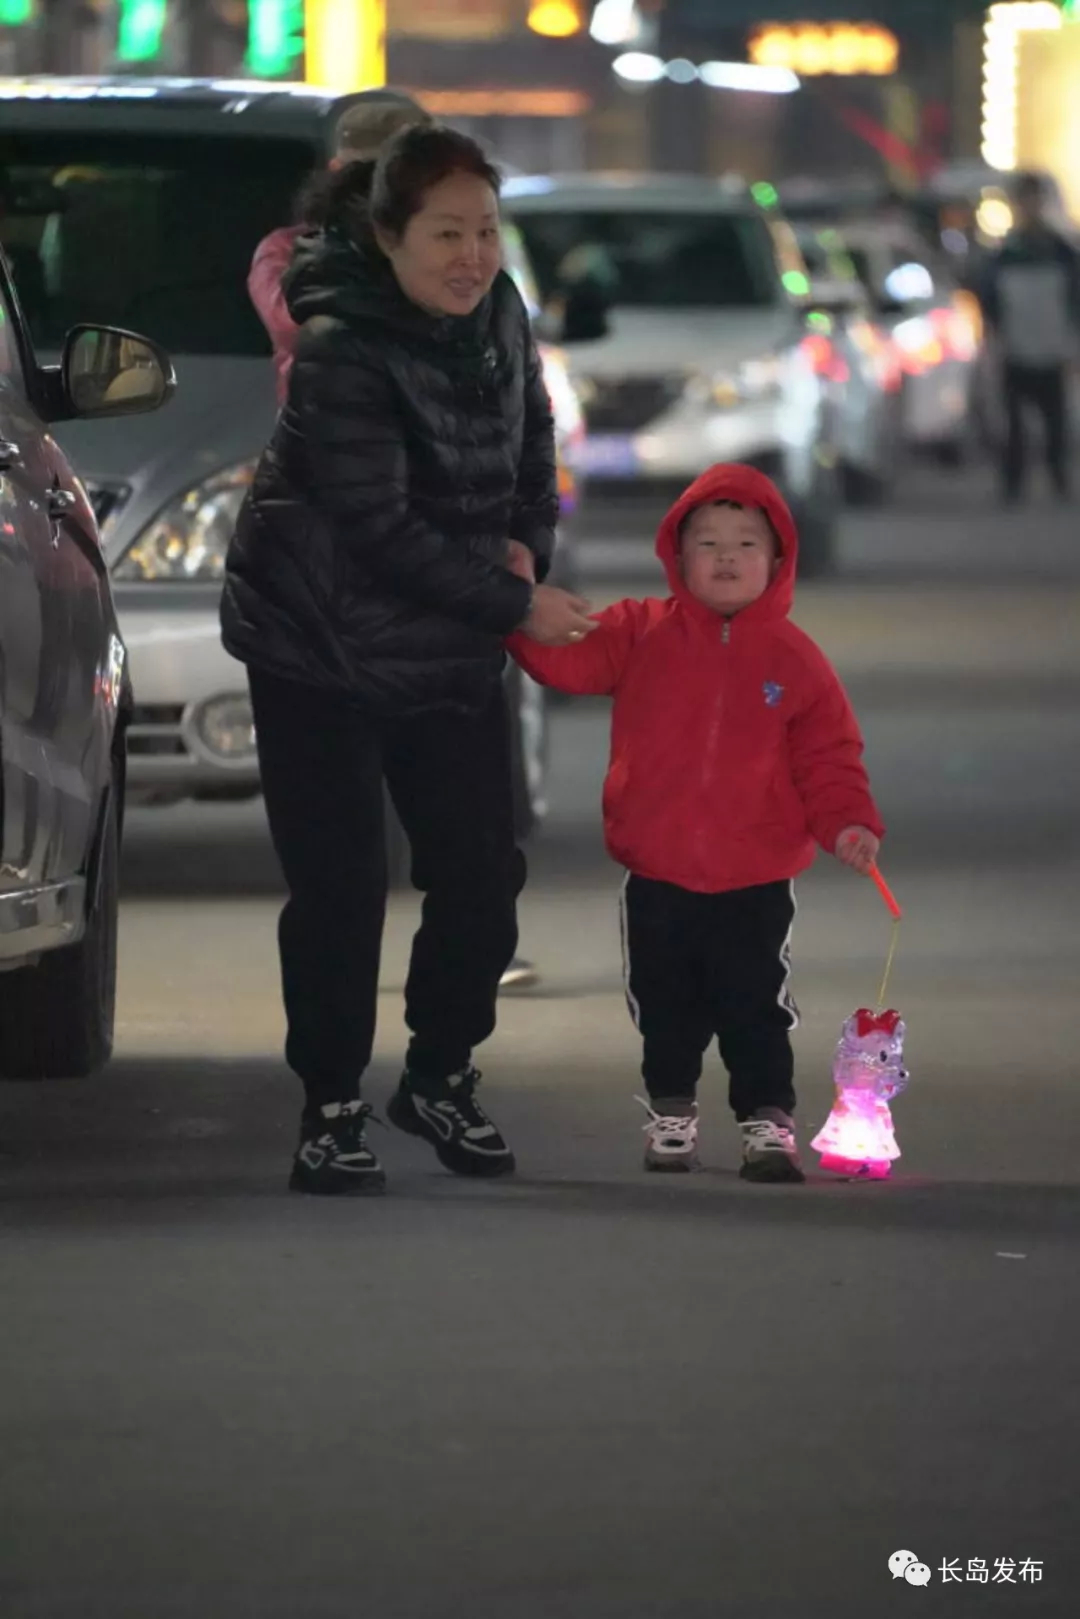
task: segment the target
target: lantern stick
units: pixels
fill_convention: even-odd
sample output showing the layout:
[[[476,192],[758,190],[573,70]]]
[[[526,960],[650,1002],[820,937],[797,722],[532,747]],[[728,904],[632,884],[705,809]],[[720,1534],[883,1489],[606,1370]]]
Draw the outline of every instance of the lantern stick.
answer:
[[[902,916],[902,910],[881,873],[876,863],[870,867],[870,874],[884,902],[895,922],[899,922]]]

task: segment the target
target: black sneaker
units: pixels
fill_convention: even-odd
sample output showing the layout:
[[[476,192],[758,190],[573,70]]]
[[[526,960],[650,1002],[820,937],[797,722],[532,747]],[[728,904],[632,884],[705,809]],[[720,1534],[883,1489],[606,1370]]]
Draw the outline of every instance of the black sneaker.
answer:
[[[430,1142],[443,1166],[457,1175],[494,1177],[514,1172],[515,1158],[500,1133],[474,1097],[481,1075],[470,1067],[443,1080],[433,1082],[406,1072],[386,1108],[387,1117],[397,1128]]]
[[[301,1141],[295,1156],[289,1184],[291,1190],[317,1195],[369,1195],[385,1192],[386,1179],[382,1165],[366,1143],[365,1122],[372,1113],[370,1106],[357,1100],[324,1105],[317,1120],[303,1124]]]

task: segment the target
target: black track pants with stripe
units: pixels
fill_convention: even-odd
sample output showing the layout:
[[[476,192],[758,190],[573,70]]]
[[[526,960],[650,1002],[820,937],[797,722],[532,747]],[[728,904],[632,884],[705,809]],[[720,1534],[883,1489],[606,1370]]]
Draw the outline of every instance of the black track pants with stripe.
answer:
[[[642,1073],[650,1099],[693,1098],[701,1074],[704,1053],[715,1036],[730,1079],[730,1104],[738,1120],[746,1120],[763,1107],[794,1111],[792,1031],[799,1015],[789,991],[791,933],[796,909],[792,882],[785,881],[717,894],[702,894],[630,874],[623,887],[621,913],[627,1003],[645,1044]]]

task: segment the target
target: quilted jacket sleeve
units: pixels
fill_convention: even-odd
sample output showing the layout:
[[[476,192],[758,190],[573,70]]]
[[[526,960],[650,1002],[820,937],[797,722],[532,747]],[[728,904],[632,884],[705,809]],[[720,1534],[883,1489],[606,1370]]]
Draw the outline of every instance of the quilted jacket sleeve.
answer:
[[[817,842],[829,853],[834,853],[839,834],[852,825],[864,826],[881,838],[885,829],[871,793],[863,758],[864,745],[860,729],[838,676],[823,655],[817,652],[811,671],[807,699],[790,722],[788,737],[793,779],[805,807],[809,827]]]
[[[611,695],[620,682],[636,639],[640,604],[633,600],[624,600],[610,606],[594,617],[597,627],[582,642],[562,647],[543,646],[519,630],[508,642],[508,650],[525,672],[540,683],[573,695]]]
[[[334,324],[316,319],[305,324],[298,344],[290,393],[290,426],[300,437],[311,491],[335,525],[339,543],[361,560],[365,571],[407,602],[486,631],[505,635],[520,625],[530,609],[531,585],[447,538],[424,518],[410,499],[405,433],[380,349]]]
[[[558,505],[554,425],[551,405],[543,375],[542,364],[522,309],[525,346],[525,408],[524,431],[509,537],[526,545],[535,557],[537,582],[542,582],[549,570],[554,547]]]

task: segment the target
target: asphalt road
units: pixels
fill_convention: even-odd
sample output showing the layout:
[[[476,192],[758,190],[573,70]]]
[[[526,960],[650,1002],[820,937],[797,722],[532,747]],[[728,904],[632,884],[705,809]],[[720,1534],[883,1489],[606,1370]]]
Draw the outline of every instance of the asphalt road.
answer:
[[[541,989],[506,1000],[501,1028],[481,1057],[488,1103],[516,1145],[521,1169],[514,1183],[472,1186],[447,1178],[416,1142],[377,1134],[393,1183],[387,1199],[340,1207],[284,1194],[298,1099],[281,1059],[273,931],[279,887],[257,808],[136,813],[127,846],[117,1058],[97,1083],[0,1091],[0,1613],[7,1619],[548,1619],[674,1619],[1071,1614],[1078,1610],[1078,1230],[1077,896],[1080,873],[1080,522],[1075,509],[998,514],[982,480],[916,477],[896,510],[846,522],[841,580],[804,589],[797,613],[840,664],[864,720],[874,781],[891,827],[885,866],[906,908],[893,991],[909,1027],[910,1090],[894,1106],[903,1159],[889,1185],[743,1186],[718,1066],[703,1089],[705,1173],[674,1184],[641,1174],[636,1043],[623,1007],[613,871],[602,853],[597,808],[606,737],[603,705],[561,707],[555,718],[550,822],[532,850],[522,943],[545,972]],[[889,929],[871,886],[824,862],[802,883],[796,950],[802,1126],[807,1137],[829,1108],[831,1052],[844,1014],[875,996]],[[391,907],[373,1101],[388,1095],[401,1053],[400,989],[415,904],[404,894]],[[595,600],[648,585],[648,546],[608,534],[588,567]],[[918,1596],[886,1566],[894,1551],[913,1551],[933,1572]]]

